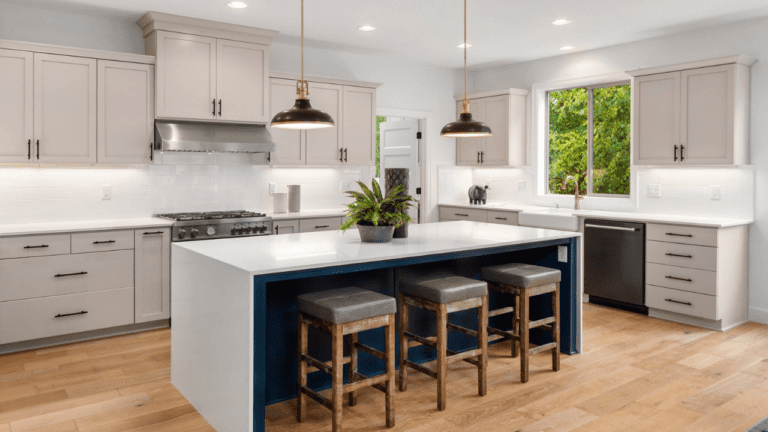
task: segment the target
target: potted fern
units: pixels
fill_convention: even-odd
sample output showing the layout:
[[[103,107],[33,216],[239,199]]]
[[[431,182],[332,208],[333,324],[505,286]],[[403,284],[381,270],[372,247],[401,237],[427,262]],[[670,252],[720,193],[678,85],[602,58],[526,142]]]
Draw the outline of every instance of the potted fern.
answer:
[[[408,209],[413,201],[412,197],[407,195],[401,195],[404,187],[400,186],[391,189],[388,194],[384,196],[378,183],[373,179],[371,189],[362,182],[357,182],[363,192],[350,191],[346,193],[355,200],[348,205],[348,213],[347,220],[339,227],[343,232],[354,226],[358,228],[362,242],[381,243],[389,242],[393,239],[394,229],[411,220],[407,213]]]

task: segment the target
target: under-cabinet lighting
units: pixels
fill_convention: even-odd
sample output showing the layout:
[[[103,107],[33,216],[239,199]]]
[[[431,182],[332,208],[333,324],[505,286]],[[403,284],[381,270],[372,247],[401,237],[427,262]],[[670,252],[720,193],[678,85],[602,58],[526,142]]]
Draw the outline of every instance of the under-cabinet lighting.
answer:
[[[248,6],[247,3],[239,1],[233,1],[226,4],[231,8],[238,9],[242,9],[247,7]]]
[[[458,48],[462,49],[466,47],[467,48],[472,47],[472,45],[470,44],[466,44],[462,43],[462,44],[457,45],[457,49]]]
[[[559,48],[562,51],[569,51],[575,49],[575,48],[576,47],[567,45],[568,46],[563,46]]]
[[[362,31],[366,32],[375,30],[375,27],[370,25],[364,25],[357,28],[361,31]]]
[[[553,21],[552,24],[558,26],[565,25],[571,23],[571,21],[566,19],[560,19]]]

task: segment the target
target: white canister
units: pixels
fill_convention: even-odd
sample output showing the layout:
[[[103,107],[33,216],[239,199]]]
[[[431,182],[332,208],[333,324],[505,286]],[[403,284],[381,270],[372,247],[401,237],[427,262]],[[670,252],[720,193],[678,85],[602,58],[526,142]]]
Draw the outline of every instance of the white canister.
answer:
[[[288,185],[288,212],[301,212],[301,185]]]
[[[288,210],[288,193],[272,193],[273,199],[273,213],[286,213]]]

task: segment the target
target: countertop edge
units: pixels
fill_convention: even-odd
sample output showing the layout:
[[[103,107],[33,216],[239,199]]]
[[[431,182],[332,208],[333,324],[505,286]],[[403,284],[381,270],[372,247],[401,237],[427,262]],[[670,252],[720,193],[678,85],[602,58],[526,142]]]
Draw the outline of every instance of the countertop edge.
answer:
[[[59,222],[48,224],[42,223],[39,225],[50,225],[50,228],[46,228],[31,226],[27,227],[25,223],[16,225],[22,227],[4,231],[4,227],[0,224],[0,238],[39,235],[64,234],[121,230],[147,228],[170,227],[173,222],[160,219],[146,218],[140,218],[133,222],[129,219],[121,220],[99,220],[84,222],[73,222],[68,227],[66,223]],[[93,223],[93,226],[88,226],[87,223]]]

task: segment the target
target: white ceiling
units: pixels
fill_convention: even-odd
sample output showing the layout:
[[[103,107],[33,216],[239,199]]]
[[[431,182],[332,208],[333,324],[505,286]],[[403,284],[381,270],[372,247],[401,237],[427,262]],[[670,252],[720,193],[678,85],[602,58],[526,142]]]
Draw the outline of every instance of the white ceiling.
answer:
[[[474,66],[511,63],[564,54],[558,48],[568,44],[577,48],[573,52],[613,45],[768,15],[768,0],[468,0],[468,13],[469,65]],[[456,47],[462,40],[462,0],[305,0],[305,29],[308,45],[355,51],[384,51],[442,67],[460,67],[462,62],[461,50]],[[226,7],[227,0],[0,0],[87,13],[118,14],[134,20],[149,10],[275,30],[280,32],[277,41],[297,44],[299,32],[299,0],[245,0],[249,6],[241,11]],[[559,18],[570,19],[572,24],[556,27],[550,23]],[[356,29],[365,23],[377,27],[374,32],[362,32]]]

